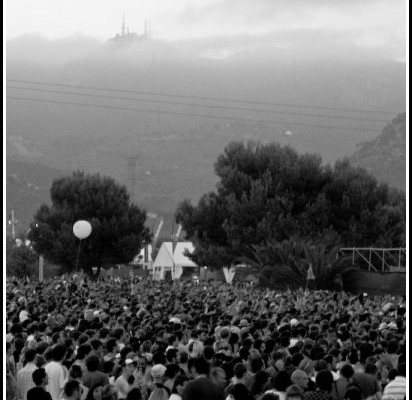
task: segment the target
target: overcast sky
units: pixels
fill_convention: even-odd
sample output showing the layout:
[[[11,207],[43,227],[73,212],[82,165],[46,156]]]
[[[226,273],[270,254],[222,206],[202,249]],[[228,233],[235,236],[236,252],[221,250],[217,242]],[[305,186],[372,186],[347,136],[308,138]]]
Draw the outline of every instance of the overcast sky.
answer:
[[[151,19],[152,33],[155,38],[172,40],[217,39],[222,38],[233,41],[238,37],[245,41],[255,38],[269,40],[275,45],[284,46],[293,45],[294,41],[303,44],[321,40],[336,45],[373,49],[396,59],[405,59],[407,30],[407,0],[110,0],[6,0],[4,22],[6,26],[6,38],[10,39],[29,33],[39,34],[49,39],[56,39],[78,34],[94,37],[100,40],[104,40],[115,35],[120,29],[123,11],[126,17],[126,24],[132,32],[142,33],[145,19]]]

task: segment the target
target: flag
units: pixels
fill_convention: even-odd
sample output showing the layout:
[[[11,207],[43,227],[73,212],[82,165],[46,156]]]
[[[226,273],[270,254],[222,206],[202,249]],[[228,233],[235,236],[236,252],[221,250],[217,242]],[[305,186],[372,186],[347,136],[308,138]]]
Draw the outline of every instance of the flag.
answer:
[[[312,266],[310,263],[307,273],[307,280],[315,280],[316,278],[313,271]]]

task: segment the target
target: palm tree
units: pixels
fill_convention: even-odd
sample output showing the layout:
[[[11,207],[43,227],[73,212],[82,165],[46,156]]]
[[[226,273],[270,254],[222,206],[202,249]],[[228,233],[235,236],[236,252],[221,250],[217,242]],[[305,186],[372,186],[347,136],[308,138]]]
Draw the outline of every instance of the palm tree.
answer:
[[[313,244],[307,241],[295,240],[286,240],[280,243],[275,241],[270,241],[264,244],[253,246],[253,258],[247,261],[260,269],[262,283],[272,286],[297,288],[302,287],[306,287],[307,281],[307,272],[311,264],[315,277],[315,285],[316,289],[341,290],[343,285],[343,275],[353,269],[350,256],[341,257],[337,258],[339,247],[335,247],[329,250],[325,244]]]

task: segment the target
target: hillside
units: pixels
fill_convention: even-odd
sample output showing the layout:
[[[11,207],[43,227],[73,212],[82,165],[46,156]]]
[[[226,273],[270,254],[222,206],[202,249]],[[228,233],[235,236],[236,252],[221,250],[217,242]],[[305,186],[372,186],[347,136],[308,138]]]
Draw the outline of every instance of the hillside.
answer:
[[[363,167],[380,181],[402,190],[406,191],[406,113],[402,113],[392,120],[392,122],[385,127],[382,132],[376,139],[369,141],[360,144],[360,148],[351,156],[350,160],[353,165]]]
[[[67,172],[48,167],[37,163],[32,163],[19,161],[7,160],[6,171],[6,202],[8,215],[14,210],[17,221],[16,230],[16,234],[27,230],[35,212],[42,203],[50,203],[50,188],[53,180],[59,177],[67,174]],[[7,234],[12,233],[9,227]]]
[[[52,44],[36,39],[21,39],[7,44],[7,139],[6,143],[8,175],[15,174],[13,161],[30,171],[37,171],[37,164],[59,171],[72,171],[77,169],[109,175],[127,185],[137,203],[150,211],[167,218],[164,231],[171,230],[171,219],[178,203],[186,197],[196,202],[202,194],[213,189],[217,183],[212,164],[230,141],[255,139],[264,142],[274,141],[290,145],[300,152],[319,153],[327,164],[356,152],[356,143],[373,140],[399,111],[405,109],[405,63],[382,60],[355,60],[332,57],[321,62],[290,57],[280,49],[264,48],[221,60],[204,59],[180,50],[172,44],[153,41],[118,48],[109,43],[98,45],[87,41],[84,50],[81,42]],[[18,188],[7,183],[7,211],[18,201],[22,202],[20,214],[32,214],[44,197],[39,195],[15,196]],[[32,82],[48,82],[66,86],[39,85]],[[382,110],[381,115],[369,114],[367,110]],[[21,98],[37,99],[28,102]],[[21,177],[30,182],[23,172]],[[289,130],[294,135],[284,135]]]

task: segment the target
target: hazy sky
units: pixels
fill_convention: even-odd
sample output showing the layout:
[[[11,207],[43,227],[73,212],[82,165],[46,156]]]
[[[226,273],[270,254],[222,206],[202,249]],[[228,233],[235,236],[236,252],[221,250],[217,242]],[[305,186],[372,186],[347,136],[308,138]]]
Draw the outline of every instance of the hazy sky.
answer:
[[[126,24],[133,32],[142,33],[145,19],[150,19],[154,36],[159,39],[182,40],[192,40],[202,38],[251,38],[269,38],[275,44],[288,45],[295,40],[300,42],[321,40],[326,41],[331,38],[333,44],[375,49],[398,59],[405,59],[407,30],[407,0],[110,0],[5,0],[5,10],[6,38],[10,39],[28,33],[36,33],[51,39],[63,38],[75,34],[90,36],[103,40],[115,35],[120,29],[123,11],[126,17]]]

